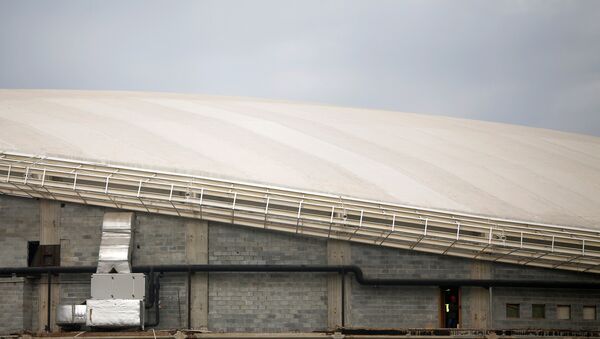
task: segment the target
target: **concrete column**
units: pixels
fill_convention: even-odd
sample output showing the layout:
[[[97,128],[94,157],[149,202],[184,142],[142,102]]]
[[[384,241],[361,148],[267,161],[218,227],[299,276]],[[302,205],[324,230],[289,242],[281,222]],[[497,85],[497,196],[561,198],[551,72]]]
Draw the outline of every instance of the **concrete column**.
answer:
[[[327,282],[328,308],[328,329],[334,329],[349,325],[347,321],[349,310],[349,305],[350,281],[346,278],[346,282],[343,282],[341,275],[336,273],[328,274]],[[351,260],[350,255],[350,243],[345,241],[329,239],[327,243],[327,260],[329,265],[343,265],[350,264]],[[343,308],[345,305],[345,311]]]
[[[206,329],[208,326],[208,273],[203,273],[197,272],[192,274],[191,278],[190,323],[192,329]],[[208,264],[208,222],[199,220],[193,220],[191,219],[186,221],[186,259],[188,264]]]
[[[491,320],[489,317],[490,302],[489,297],[489,291],[487,288],[479,287],[463,287],[461,290],[461,317],[461,327],[466,328],[478,328],[483,329],[491,327]],[[471,279],[491,279],[491,262],[475,260],[471,267]]]
[[[49,279],[48,275],[43,275],[40,281],[38,309],[38,317],[39,331],[45,331],[48,324],[47,315],[49,306],[51,311],[50,326],[50,331],[58,331],[58,327],[55,323],[55,314],[56,306],[59,302],[60,288],[58,276],[53,276],[51,280],[51,285],[48,284]],[[40,199],[40,245],[56,245],[60,244],[59,238],[60,218],[60,202],[50,200]],[[50,288],[50,292],[51,304],[48,303],[48,288]]]

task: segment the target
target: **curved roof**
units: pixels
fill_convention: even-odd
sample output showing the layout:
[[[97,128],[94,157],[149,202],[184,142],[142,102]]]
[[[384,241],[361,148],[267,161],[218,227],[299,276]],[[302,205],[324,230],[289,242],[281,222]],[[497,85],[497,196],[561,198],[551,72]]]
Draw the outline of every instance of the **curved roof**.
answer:
[[[0,90],[0,150],[128,164],[150,169],[168,169],[202,175],[343,195],[441,210],[552,224],[600,229],[600,138],[519,126],[427,115],[242,98],[160,93],[16,90]]]

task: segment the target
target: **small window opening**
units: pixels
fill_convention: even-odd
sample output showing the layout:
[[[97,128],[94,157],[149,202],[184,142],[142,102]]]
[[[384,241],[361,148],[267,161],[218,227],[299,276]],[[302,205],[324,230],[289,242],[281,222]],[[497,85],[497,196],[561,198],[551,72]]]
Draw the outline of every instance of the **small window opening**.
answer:
[[[571,319],[571,306],[569,305],[557,305],[557,319],[562,320],[567,320]]]
[[[596,314],[596,306],[584,306],[583,309],[583,319],[586,320],[596,320],[597,315]]]
[[[520,304],[506,304],[506,317],[509,318],[520,318]]]
[[[537,319],[544,319],[546,318],[545,309],[545,305],[543,304],[533,304],[532,307],[532,318]]]

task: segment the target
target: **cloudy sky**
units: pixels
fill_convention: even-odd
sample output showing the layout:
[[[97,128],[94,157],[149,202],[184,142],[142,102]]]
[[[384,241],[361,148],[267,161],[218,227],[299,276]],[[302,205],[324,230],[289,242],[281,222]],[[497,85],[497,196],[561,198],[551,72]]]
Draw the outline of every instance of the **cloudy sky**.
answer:
[[[511,1],[280,1],[96,1],[82,0],[58,1],[0,0],[0,88],[56,88],[167,91],[262,97],[435,114],[512,123],[584,133],[600,136],[600,1],[555,1],[551,0]]]

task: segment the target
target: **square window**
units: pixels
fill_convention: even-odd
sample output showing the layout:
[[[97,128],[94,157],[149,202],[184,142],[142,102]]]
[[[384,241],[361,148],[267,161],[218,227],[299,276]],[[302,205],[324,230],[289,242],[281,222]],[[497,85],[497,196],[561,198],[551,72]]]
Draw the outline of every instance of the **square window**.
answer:
[[[557,305],[557,319],[562,320],[567,320],[571,319],[571,306],[569,305]]]
[[[546,317],[545,310],[545,305],[543,304],[533,304],[532,307],[532,318],[537,319],[543,319]]]
[[[583,306],[583,319],[586,320],[596,320],[596,306]]]
[[[520,318],[520,304],[506,304],[506,317],[509,318]]]

